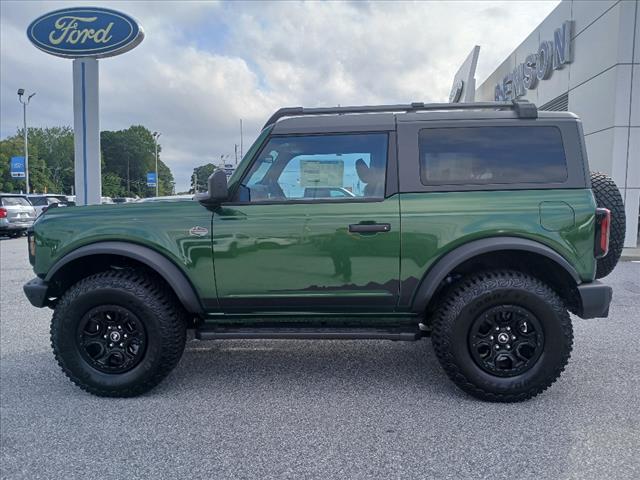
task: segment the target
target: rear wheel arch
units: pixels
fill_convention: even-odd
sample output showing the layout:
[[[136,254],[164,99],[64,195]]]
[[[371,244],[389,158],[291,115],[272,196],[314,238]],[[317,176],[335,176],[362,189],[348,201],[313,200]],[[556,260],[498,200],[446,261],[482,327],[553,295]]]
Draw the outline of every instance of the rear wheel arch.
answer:
[[[492,237],[469,242],[456,248],[439,259],[424,275],[414,295],[412,303],[412,312],[423,313],[435,309],[442,292],[456,280],[472,272],[489,268],[510,268],[531,274],[548,283],[563,299],[572,311],[578,311],[581,306],[577,286],[582,282],[575,268],[561,255],[549,247],[536,241],[518,237]]]
[[[203,313],[203,309],[193,286],[186,276],[175,263],[160,253],[150,248],[135,243],[111,241],[113,242],[100,242],[83,246],[69,253],[57,261],[49,271],[44,279],[50,286],[50,296],[60,296],[72,283],[99,271],[110,268],[114,263],[119,266],[142,266],[160,278],[174,293],[187,312],[198,315]]]

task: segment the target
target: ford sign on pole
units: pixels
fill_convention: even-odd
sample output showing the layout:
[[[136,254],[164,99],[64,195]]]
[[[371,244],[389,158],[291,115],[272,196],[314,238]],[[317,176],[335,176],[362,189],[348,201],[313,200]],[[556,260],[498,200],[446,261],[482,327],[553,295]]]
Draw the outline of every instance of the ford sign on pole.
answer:
[[[147,186],[150,187],[155,187],[157,182],[156,172],[148,172],[147,175]]]
[[[26,174],[25,169],[25,158],[21,156],[15,156],[10,158],[10,167],[11,177],[16,178],[25,178]]]
[[[66,58],[89,57],[100,58],[117,55],[135,47],[143,40],[144,34],[142,29],[134,19],[122,13],[104,8],[88,8],[81,7],[63,9],[49,13],[38,18],[31,23],[27,31],[28,37],[35,46],[48,53]]]
[[[123,13],[106,8],[86,7],[71,7],[47,13],[37,18],[27,27],[27,36],[36,47],[45,52],[56,56],[73,59],[74,150],[75,154],[75,188],[77,205],[101,204],[101,168],[100,164],[98,59],[117,55],[133,49],[144,39],[143,28],[131,17]]]

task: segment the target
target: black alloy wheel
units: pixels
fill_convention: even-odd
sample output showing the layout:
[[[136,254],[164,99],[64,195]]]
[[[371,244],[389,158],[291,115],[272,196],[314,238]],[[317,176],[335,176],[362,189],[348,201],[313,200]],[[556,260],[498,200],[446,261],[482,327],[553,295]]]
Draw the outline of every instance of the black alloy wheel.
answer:
[[[177,364],[182,354],[186,339],[187,314],[171,290],[160,279],[145,271],[130,269],[115,269],[94,274],[79,281],[67,289],[56,304],[51,324],[51,342],[56,359],[64,372],[76,385],[95,395],[115,397],[129,397],[139,395],[150,390],[163,380]]]
[[[123,373],[135,367],[143,357],[147,342],[147,335],[143,324],[134,313],[125,308],[115,305],[106,305],[93,308],[84,315],[78,325],[77,345],[83,358],[94,368],[105,373]]]
[[[509,377],[522,374],[533,366],[539,358],[544,348],[544,335],[542,326],[537,318],[529,311],[515,305],[501,305],[489,309],[475,319],[470,329],[468,341],[472,357],[479,367],[488,373],[503,377]]]
[[[432,340],[436,355],[448,376],[464,391],[483,400],[502,402],[514,402],[526,400],[541,393],[557,380],[569,360],[573,339],[571,320],[564,300],[548,285],[539,279],[524,272],[509,270],[490,270],[476,273],[462,279],[447,293],[432,321]]]

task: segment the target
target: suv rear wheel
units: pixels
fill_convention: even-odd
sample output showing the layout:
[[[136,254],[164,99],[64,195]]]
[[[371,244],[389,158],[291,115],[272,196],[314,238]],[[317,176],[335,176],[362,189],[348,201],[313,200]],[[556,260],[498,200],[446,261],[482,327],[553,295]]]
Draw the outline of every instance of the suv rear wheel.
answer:
[[[461,389],[480,399],[503,402],[512,402],[526,400],[542,392],[556,380],[567,364],[572,347],[573,335],[570,319],[565,305],[555,292],[536,278],[516,271],[490,271],[471,276],[464,280],[448,295],[434,320],[432,339],[436,354],[446,373]]]
[[[102,396],[125,397],[133,396],[146,392],[158,384],[177,364],[182,354],[186,338],[186,324],[184,311],[174,298],[173,294],[151,276],[127,270],[111,270],[87,277],[69,288],[56,306],[51,325],[51,341],[56,359],[66,375],[76,384],[88,392]]]

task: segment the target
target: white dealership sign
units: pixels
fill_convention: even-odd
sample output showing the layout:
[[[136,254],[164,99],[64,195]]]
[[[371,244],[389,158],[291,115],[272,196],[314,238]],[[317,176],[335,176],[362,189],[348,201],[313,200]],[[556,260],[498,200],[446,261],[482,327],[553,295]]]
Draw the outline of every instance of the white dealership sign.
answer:
[[[536,89],[539,82],[550,78],[554,70],[560,69],[573,61],[573,54],[572,41],[574,21],[565,21],[560,28],[555,30],[553,40],[546,40],[541,42],[536,53],[529,54],[523,62],[517,65],[515,69],[504,77],[502,81],[495,86],[495,101],[511,100],[525,95],[527,89],[532,90]]]

